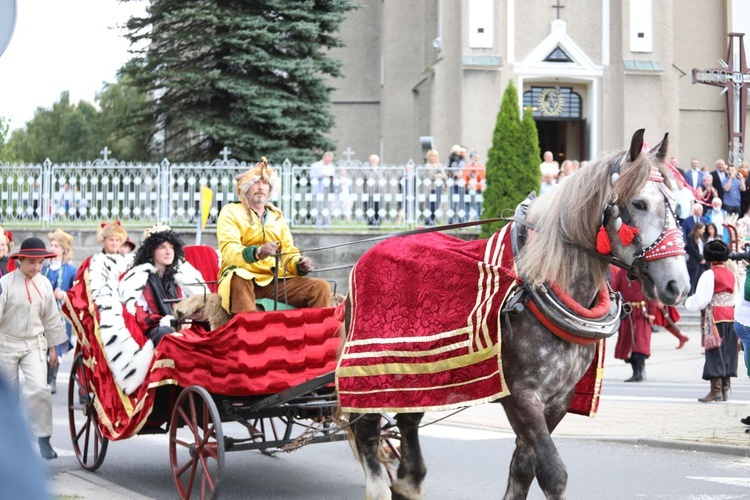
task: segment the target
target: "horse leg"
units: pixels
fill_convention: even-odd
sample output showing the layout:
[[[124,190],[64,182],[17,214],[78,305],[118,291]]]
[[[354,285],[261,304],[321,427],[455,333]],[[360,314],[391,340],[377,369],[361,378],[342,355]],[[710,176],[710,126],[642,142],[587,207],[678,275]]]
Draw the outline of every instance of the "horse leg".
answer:
[[[417,500],[422,498],[422,483],[426,474],[426,466],[423,459],[418,434],[418,427],[424,413],[405,413],[396,415],[397,424],[401,435],[401,459],[397,474],[397,479],[392,482],[393,500]]]
[[[366,482],[366,500],[391,500],[391,492],[378,458],[378,451],[380,443],[380,414],[375,414],[352,415],[349,420],[354,420],[352,427],[355,443],[357,457],[364,470]]]
[[[504,499],[508,500],[523,499],[527,498],[530,487],[532,482],[535,477],[534,462],[534,451],[526,442],[517,437],[515,441],[516,445],[510,465],[509,476]]]
[[[566,467],[550,435],[549,424],[554,428],[562,418],[550,415],[547,419],[542,403],[532,394],[524,396],[517,393],[508,397],[514,401],[502,401],[509,421],[517,436],[516,447],[511,464],[505,499],[526,498],[531,484],[535,476],[547,499],[564,499],[568,477]]]

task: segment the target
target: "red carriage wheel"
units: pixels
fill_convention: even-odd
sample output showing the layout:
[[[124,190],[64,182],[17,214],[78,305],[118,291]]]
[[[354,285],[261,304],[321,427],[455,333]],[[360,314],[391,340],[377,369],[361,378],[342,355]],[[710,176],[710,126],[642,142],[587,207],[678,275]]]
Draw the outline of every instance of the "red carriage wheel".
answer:
[[[83,356],[79,353],[75,358],[71,370],[68,388],[68,408],[69,426],[73,449],[80,464],[86,470],[93,471],[99,468],[103,462],[106,455],[108,440],[102,433],[99,426],[98,417],[94,405],[95,394],[90,390],[90,377],[83,363]]]
[[[175,402],[170,423],[170,440],[169,444],[170,460],[176,487],[182,499],[194,498],[211,499],[217,498],[221,472],[223,468],[225,447],[220,417],[216,406],[211,396],[203,387],[191,386],[182,391]]]

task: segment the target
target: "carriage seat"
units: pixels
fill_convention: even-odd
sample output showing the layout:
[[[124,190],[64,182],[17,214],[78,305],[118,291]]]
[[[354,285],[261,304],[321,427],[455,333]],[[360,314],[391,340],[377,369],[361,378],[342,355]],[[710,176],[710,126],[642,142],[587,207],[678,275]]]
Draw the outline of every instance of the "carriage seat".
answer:
[[[184,247],[185,259],[199,271],[204,279],[210,292],[215,293],[218,291],[218,285],[217,278],[220,270],[219,261],[219,254],[213,247],[206,245],[193,245]],[[273,299],[265,299],[261,298],[255,300],[258,310],[265,311],[274,311],[274,303]],[[276,310],[286,310],[297,309],[293,306],[280,302],[276,305]]]

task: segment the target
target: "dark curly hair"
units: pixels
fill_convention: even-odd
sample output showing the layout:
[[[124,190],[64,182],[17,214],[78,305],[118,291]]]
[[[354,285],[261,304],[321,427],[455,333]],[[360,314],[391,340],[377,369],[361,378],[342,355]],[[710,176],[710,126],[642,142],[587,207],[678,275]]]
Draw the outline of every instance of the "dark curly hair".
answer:
[[[142,241],[140,246],[137,250],[134,258],[133,267],[146,263],[154,264],[153,259],[155,250],[164,242],[168,242],[172,244],[175,256],[173,262],[165,271],[163,279],[172,279],[177,270],[178,264],[183,261],[185,257],[184,250],[184,244],[179,234],[171,230],[152,233]]]

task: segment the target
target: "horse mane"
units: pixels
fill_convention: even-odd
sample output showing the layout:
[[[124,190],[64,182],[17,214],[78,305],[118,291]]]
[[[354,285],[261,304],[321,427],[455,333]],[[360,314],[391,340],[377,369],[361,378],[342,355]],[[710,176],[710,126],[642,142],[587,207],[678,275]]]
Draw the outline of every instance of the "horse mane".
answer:
[[[535,226],[533,235],[520,254],[516,264],[519,275],[526,282],[540,284],[546,281],[558,283],[565,290],[583,273],[591,275],[598,281],[603,280],[607,265],[605,261],[585,252],[575,249],[570,243],[595,251],[597,231],[602,222],[603,208],[615,193],[618,205],[627,202],[642,190],[648,180],[651,164],[649,156],[644,153],[639,154],[635,161],[622,170],[614,186],[610,186],[611,179],[610,170],[611,164],[624,156],[628,152],[620,151],[600,155],[573,175],[567,177],[550,193],[537,199],[531,206],[528,218]]]

